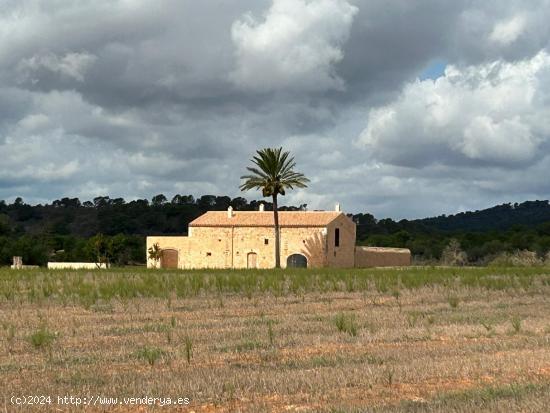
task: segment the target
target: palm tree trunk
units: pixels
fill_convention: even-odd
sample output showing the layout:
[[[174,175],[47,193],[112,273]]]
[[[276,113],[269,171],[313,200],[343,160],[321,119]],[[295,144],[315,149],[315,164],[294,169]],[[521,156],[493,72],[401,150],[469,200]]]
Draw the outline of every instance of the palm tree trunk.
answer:
[[[280,236],[278,216],[277,194],[273,194],[273,207],[274,219],[275,241],[275,268],[280,268]]]

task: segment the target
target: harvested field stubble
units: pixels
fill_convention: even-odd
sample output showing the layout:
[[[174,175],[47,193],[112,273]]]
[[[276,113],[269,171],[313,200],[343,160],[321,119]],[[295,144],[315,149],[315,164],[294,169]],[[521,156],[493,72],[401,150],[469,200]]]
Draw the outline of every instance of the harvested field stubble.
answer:
[[[246,271],[154,271],[132,270],[86,271],[0,271],[0,381],[5,411],[18,410],[9,402],[12,395],[76,396],[133,397],[189,397],[190,405],[177,411],[265,412],[308,411],[346,412],[373,411],[545,411],[550,402],[550,270],[542,268],[498,269],[411,268],[376,270]],[[72,411],[82,409],[54,404],[48,410],[39,405],[26,405],[18,411]],[[136,405],[87,406],[87,411],[136,411]],[[177,408],[156,406],[155,411],[171,411]]]

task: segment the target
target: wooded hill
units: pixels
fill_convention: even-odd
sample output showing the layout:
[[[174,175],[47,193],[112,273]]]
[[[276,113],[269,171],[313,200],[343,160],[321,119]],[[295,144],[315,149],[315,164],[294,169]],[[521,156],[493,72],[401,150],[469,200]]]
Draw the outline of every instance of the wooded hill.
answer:
[[[261,201],[248,201],[243,197],[232,198],[225,196],[204,195],[196,199],[191,195],[177,195],[169,200],[161,193],[150,200],[142,199],[127,202],[121,198],[98,197],[90,201],[81,202],[78,198],[64,198],[45,205],[28,205],[20,197],[10,204],[0,200],[0,265],[9,264],[13,255],[22,255],[26,264],[43,264],[49,260],[91,260],[95,258],[98,240],[107,244],[112,262],[118,264],[145,263],[145,236],[152,234],[159,235],[186,235],[188,223],[208,210],[226,210],[230,205],[236,210],[257,210]],[[519,204],[505,204],[484,210],[415,220],[376,219],[373,215],[366,213],[355,214],[351,216],[357,224],[357,241],[362,245],[390,246],[410,248],[416,258],[423,260],[437,260],[450,239],[456,238],[468,255],[469,263],[483,263],[502,251],[530,250],[544,256],[550,249],[550,206],[548,201],[530,201]],[[306,209],[306,205],[281,207],[282,211]],[[264,201],[267,211],[272,205]]]

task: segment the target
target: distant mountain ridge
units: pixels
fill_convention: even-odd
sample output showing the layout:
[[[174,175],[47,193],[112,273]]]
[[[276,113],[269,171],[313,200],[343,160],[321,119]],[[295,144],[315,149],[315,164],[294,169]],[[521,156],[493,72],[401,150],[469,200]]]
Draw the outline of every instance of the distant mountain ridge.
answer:
[[[409,221],[420,224],[426,227],[436,229],[442,231],[480,231],[505,230],[517,226],[533,227],[546,222],[550,221],[550,204],[548,200],[538,200],[534,201],[528,201],[521,203],[509,203],[498,205],[488,209],[464,212],[448,216],[444,215],[428,218],[413,220]]]

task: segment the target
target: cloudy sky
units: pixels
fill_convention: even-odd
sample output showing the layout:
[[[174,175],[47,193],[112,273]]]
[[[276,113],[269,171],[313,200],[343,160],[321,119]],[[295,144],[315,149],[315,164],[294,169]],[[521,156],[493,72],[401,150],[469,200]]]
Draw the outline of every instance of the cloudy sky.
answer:
[[[550,198],[550,0],[155,0],[43,0],[1,0],[0,5],[0,199],[12,200],[18,195],[30,203],[51,201],[64,196],[90,199],[101,194],[129,199],[159,194],[209,194],[239,196],[238,181],[256,148],[281,145],[295,154],[298,169],[312,180],[310,188],[287,195],[282,203],[295,204],[306,203],[312,208],[331,208],[337,200],[350,212],[370,211],[378,217],[411,218],[489,207],[498,203]]]

